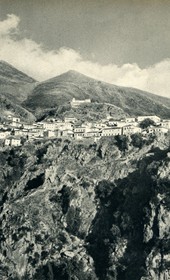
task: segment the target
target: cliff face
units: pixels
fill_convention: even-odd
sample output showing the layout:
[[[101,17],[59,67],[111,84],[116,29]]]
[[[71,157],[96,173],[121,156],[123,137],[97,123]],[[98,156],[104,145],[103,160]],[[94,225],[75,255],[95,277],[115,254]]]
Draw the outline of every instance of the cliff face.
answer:
[[[1,211],[0,218],[1,222],[0,241],[0,274],[2,279],[83,279],[112,279],[119,280],[166,279],[170,265],[170,242],[169,238],[170,224],[169,176],[170,166],[170,159],[166,146],[162,150],[145,146],[140,150],[130,147],[125,155],[120,152],[112,139],[101,141],[97,144],[77,143],[58,139],[58,140],[24,146],[20,148],[3,151],[0,156],[1,167],[0,184]]]

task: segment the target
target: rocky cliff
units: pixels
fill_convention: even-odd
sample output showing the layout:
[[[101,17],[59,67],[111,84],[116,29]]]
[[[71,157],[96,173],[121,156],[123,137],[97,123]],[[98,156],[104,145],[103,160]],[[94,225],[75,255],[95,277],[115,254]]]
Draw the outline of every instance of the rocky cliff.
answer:
[[[102,280],[144,280],[168,279],[170,267],[170,241],[169,237],[170,225],[169,173],[170,169],[170,157],[166,141],[161,143],[161,149],[157,147],[156,142],[151,145],[144,145],[141,149],[128,145],[128,150],[121,152],[111,137],[103,140],[96,144],[90,144],[89,142],[77,143],[73,141],[57,139],[53,141],[36,142],[19,148],[4,150],[0,152],[0,167],[2,171],[0,175],[0,214],[1,218],[0,241],[0,271],[1,279],[15,280],[19,279],[52,280],[68,279],[93,280],[97,279]]]

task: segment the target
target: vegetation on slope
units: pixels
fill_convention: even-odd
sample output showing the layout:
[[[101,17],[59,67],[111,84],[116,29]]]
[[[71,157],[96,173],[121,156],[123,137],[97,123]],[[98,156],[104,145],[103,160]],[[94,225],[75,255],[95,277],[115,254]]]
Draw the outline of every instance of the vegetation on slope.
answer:
[[[148,115],[155,114],[164,118],[170,117],[169,109],[170,107],[170,103],[168,98],[161,97],[157,98],[155,95],[135,89],[131,88],[126,88],[113,85],[98,81],[83,75],[77,72],[73,71],[68,71],[68,72],[54,78],[38,84],[33,91],[32,95],[30,95],[25,103],[24,103],[29,109],[34,110],[37,108],[43,110],[46,108],[52,108],[60,106],[64,104],[67,105],[71,101],[73,97],[77,99],[83,99],[90,98],[93,102],[106,103],[104,102],[110,103],[122,109],[127,113],[131,115]]]
[[[144,144],[142,148],[135,148],[127,141],[126,158],[116,139],[112,137],[105,139],[101,139],[98,144],[93,144],[88,141],[84,142],[57,139],[53,141],[36,141],[34,145],[30,144],[18,148],[1,151],[0,162],[2,172],[0,177],[1,185],[1,203],[0,260],[0,274],[12,280],[21,279],[73,279],[92,280],[96,279],[105,280],[111,279],[120,280],[139,280],[143,277],[148,280],[150,275],[165,273],[168,264],[166,257],[169,252],[168,246],[169,238],[168,234],[169,230],[168,216],[170,207],[168,198],[169,190],[169,164],[168,149],[162,150]],[[157,259],[155,268],[155,258]]]

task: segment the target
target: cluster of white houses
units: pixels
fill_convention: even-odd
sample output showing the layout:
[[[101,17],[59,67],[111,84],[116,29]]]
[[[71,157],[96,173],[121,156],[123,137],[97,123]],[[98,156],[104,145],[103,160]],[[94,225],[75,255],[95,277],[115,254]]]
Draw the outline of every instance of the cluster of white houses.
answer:
[[[20,118],[8,116],[7,121],[0,125],[0,139],[4,146],[18,146],[22,145],[22,138],[26,141],[32,141],[36,139],[49,138],[73,138],[77,140],[85,139],[89,138],[96,141],[102,137],[114,136],[119,135],[125,135],[129,136],[135,133],[141,133],[145,136],[147,134],[157,134],[159,135],[166,134],[170,128],[170,120],[162,120],[156,116],[148,116],[128,117],[123,120],[114,120],[110,115],[105,119],[94,122],[87,122],[81,123],[74,117],[65,117],[64,120],[54,119],[50,119],[42,122],[28,123],[21,122]],[[142,130],[139,125],[145,118],[149,118],[154,121],[156,125]]]

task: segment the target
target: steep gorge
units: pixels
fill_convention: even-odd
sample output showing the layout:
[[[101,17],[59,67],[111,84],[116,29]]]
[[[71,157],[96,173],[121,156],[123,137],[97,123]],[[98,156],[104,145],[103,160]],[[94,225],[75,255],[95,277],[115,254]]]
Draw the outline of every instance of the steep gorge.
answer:
[[[170,158],[166,141],[162,143],[155,142],[150,145],[146,145],[141,149],[135,148],[130,145],[128,150],[124,153],[119,150],[112,138],[102,140],[95,145],[88,142],[80,143],[68,140],[57,139],[53,141],[36,142],[19,148],[5,150],[0,152],[1,173],[0,178],[1,218],[0,241],[0,273],[1,279],[36,279],[61,280],[65,279],[96,280],[112,280],[149,280],[164,279],[170,268],[170,241],[169,237],[170,225],[169,175],[170,167]]]

